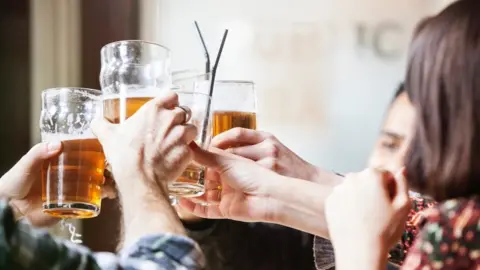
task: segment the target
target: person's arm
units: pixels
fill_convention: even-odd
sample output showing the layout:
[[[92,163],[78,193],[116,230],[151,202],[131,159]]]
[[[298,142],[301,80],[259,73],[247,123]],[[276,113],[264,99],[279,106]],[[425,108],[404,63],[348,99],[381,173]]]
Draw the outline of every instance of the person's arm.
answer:
[[[281,176],[274,180],[269,182],[273,184],[269,188],[270,199],[274,200],[278,203],[273,204],[277,208],[271,210],[272,212],[269,222],[271,222],[298,229],[321,237],[328,238],[328,230],[325,218],[324,211],[325,200],[330,194],[335,186],[342,182],[342,177],[332,173],[322,172],[321,178],[322,184]]]
[[[34,229],[28,224],[22,221],[16,221],[12,210],[5,201],[0,201],[0,269],[38,270],[47,269],[127,269],[131,270],[144,269],[198,269],[203,266],[204,262],[203,256],[195,242],[188,238],[167,233],[159,233],[142,236],[136,241],[116,255],[112,253],[94,253],[87,248],[68,241],[56,239],[43,230]]]
[[[139,184],[134,190],[122,190],[128,188],[121,185],[118,185],[123,214],[124,236],[124,245],[127,246],[131,244],[137,239],[146,235],[158,233],[167,233],[185,236],[186,234],[180,221],[174,210],[167,199],[168,198],[166,185],[148,186]],[[122,174],[117,174],[119,178],[125,179],[117,179],[118,182],[134,180],[138,182],[146,182],[148,180],[138,179],[142,174],[137,172],[127,173],[124,170]]]

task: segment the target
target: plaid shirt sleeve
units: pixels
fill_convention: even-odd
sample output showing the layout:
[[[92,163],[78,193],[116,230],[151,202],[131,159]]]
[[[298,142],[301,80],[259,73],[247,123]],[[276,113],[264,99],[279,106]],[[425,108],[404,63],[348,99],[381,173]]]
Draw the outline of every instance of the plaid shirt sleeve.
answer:
[[[46,231],[34,229],[28,224],[23,222],[16,222],[12,210],[3,200],[0,204],[0,269],[38,270],[45,269],[89,269],[98,270],[121,269],[126,270],[149,269],[155,270],[166,269],[202,269],[204,265],[204,258],[197,244],[192,240],[186,237],[169,234],[159,234],[147,236],[140,239],[133,245],[124,249],[118,254],[102,252],[95,253],[83,246],[67,241],[56,239],[50,235]]]

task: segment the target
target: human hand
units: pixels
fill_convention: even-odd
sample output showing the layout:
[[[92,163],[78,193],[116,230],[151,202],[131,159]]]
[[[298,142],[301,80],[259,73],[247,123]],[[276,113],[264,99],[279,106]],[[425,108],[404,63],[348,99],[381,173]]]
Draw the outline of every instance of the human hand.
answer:
[[[399,239],[403,231],[410,207],[407,185],[403,175],[403,171],[394,176],[388,172],[381,172],[371,169],[367,169],[359,173],[354,173],[346,175],[344,183],[336,187],[327,200],[325,212],[331,241],[335,249],[338,263],[359,263],[371,264],[369,269],[374,269],[373,264],[382,261],[386,261],[388,251]],[[357,269],[363,269],[359,264]]]
[[[184,209],[199,217],[213,219],[227,218],[246,222],[271,221],[275,220],[276,206],[275,201],[270,199],[270,190],[275,183],[281,182],[283,177],[261,166],[250,160],[240,157],[219,149],[211,149],[211,152],[201,149],[193,143],[191,147],[194,153],[194,160],[203,165],[208,167],[205,178],[208,179],[206,188],[206,192],[202,197],[190,199],[180,198],[180,206]],[[205,205],[204,202],[217,202],[214,204]],[[215,187],[221,187],[221,189],[215,189]]]
[[[259,164],[284,176],[313,181],[318,180],[319,169],[301,158],[284,145],[273,135],[266,132],[242,128],[233,128],[214,137],[210,146],[222,149],[227,149],[227,151],[234,154],[254,161]]]
[[[168,183],[179,177],[193,158],[189,145],[197,136],[197,130],[195,126],[186,123],[189,119],[189,109],[179,107],[178,94],[171,92],[161,97],[156,98],[146,103],[132,116],[121,124],[112,124],[103,119],[95,119],[91,125],[93,131],[97,136],[103,147],[106,157],[111,167],[118,189],[123,212],[125,246],[133,243],[143,236],[158,233],[170,233],[184,235],[184,230],[168,199]]]
[[[61,153],[62,146],[61,142],[52,142],[48,143],[40,143],[31,148],[9,171],[0,178],[0,198],[11,199],[10,204],[14,211],[16,218],[27,218],[32,225],[38,227],[44,227],[51,226],[57,223],[59,219],[43,213],[42,200],[42,186],[41,182],[42,174],[42,167],[47,163],[49,159],[54,157]],[[114,187],[108,184],[108,179],[105,186],[102,189],[103,193],[103,197],[115,197]]]
[[[95,119],[90,126],[102,145],[120,193],[131,197],[149,195],[157,198],[161,197],[165,199],[168,193],[167,184],[180,176],[192,158],[192,154],[188,145],[197,136],[197,130],[195,126],[186,123],[189,117],[186,110],[179,107],[177,94],[171,92],[162,97],[153,99],[140,108],[135,114],[122,124],[112,124],[103,119]],[[140,178],[132,181],[131,177]]]

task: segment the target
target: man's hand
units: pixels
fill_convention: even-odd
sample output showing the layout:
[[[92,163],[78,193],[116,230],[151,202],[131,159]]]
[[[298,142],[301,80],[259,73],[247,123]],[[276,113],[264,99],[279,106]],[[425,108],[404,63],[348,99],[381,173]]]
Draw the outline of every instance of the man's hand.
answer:
[[[174,180],[180,176],[192,159],[192,154],[189,145],[197,136],[197,130],[195,126],[186,124],[188,117],[184,109],[178,107],[178,95],[172,92],[162,97],[153,99],[140,108],[136,113],[122,124],[112,124],[103,119],[97,119],[92,122],[92,129],[102,145],[107,159],[112,168],[112,172],[118,188],[124,216],[126,242],[130,243],[144,235],[155,233],[166,232],[184,234],[182,226],[169,202],[168,195],[168,183]]]
[[[17,218],[26,217],[34,227],[44,227],[51,226],[57,223],[59,219],[43,213],[42,202],[42,186],[41,182],[42,176],[42,167],[47,164],[48,160],[60,154],[62,147],[61,142],[51,142],[47,143],[40,143],[31,148],[6,174],[4,174],[0,180],[0,198],[5,199],[11,199],[10,204]],[[115,197],[113,186],[107,185],[103,187],[103,197]]]
[[[35,226],[41,227],[54,225],[59,219],[43,213],[42,202],[42,192],[41,177],[43,163],[54,157],[60,153],[62,147],[61,143],[55,143],[39,143],[32,148],[0,179],[0,197],[7,199],[11,199],[10,203],[14,211],[17,218],[26,217]]]

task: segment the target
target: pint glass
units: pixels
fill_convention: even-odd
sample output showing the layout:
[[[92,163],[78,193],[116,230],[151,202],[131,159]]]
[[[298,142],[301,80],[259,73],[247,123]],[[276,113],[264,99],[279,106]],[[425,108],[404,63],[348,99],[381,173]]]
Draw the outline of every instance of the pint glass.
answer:
[[[42,108],[40,122],[41,137],[43,142],[61,141],[62,145],[61,154],[44,163],[42,174],[42,190],[43,212],[61,218],[90,218],[99,215],[101,205],[102,193],[101,189],[104,182],[104,174],[105,158],[102,147],[90,129],[90,123],[95,116],[102,113],[101,106],[101,91],[92,89],[74,88],[55,88],[42,91]]]
[[[256,129],[256,95],[253,82],[249,81],[236,81],[227,80],[223,81],[216,81],[214,89],[212,102],[213,118],[213,137],[223,132],[236,127],[241,127],[249,129]]]
[[[100,80],[104,97],[104,117],[112,123],[121,123],[134,114],[140,107],[153,98],[161,95],[167,91],[175,90],[179,97],[180,105],[189,107],[192,113],[189,123],[197,127],[200,136],[195,140],[199,146],[207,148],[211,137],[210,113],[209,107],[211,103],[208,95],[201,93],[194,93],[190,91],[184,91],[187,86],[194,87],[196,80],[187,80],[188,82],[172,89],[170,65],[170,53],[168,49],[160,45],[141,41],[121,41],[109,44],[103,47],[101,51],[102,66]],[[181,176],[169,185],[170,194],[172,199],[177,196],[192,197],[199,196],[204,193],[204,168],[196,164],[191,164]]]
[[[131,41],[120,41],[111,43],[104,46],[101,50],[101,64],[100,83],[104,97],[104,114],[107,119],[114,123],[120,123],[124,121],[133,114],[144,104],[151,99],[170,89],[171,81],[170,58],[170,51],[161,45],[144,41],[133,40]]]

